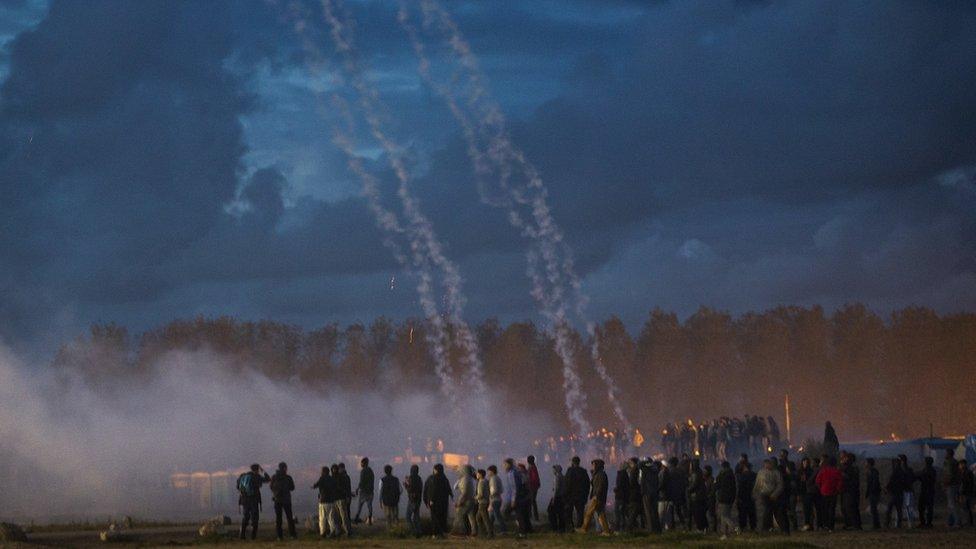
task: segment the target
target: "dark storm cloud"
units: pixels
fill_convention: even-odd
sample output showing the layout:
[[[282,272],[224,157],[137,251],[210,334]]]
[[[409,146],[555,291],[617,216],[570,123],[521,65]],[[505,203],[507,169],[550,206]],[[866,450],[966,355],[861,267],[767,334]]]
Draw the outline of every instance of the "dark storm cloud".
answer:
[[[513,135],[544,174],[554,211],[577,253],[597,313],[617,313],[633,324],[655,304],[687,313],[704,304],[740,311],[785,302],[836,304],[861,299],[882,310],[913,302],[943,308],[976,307],[973,246],[976,143],[976,10],[964,2],[573,2],[446,2],[481,58],[493,89],[513,118]],[[119,320],[140,328],[185,315],[228,313],[309,323],[419,314],[409,277],[398,273],[330,136],[313,91],[329,84],[312,78],[283,11],[284,3],[53,2],[41,23],[0,23],[19,35],[5,47],[0,95],[0,328],[9,338],[101,320]],[[442,102],[419,82],[410,48],[395,21],[395,2],[347,2],[371,77],[387,102],[392,131],[411,153],[419,199],[465,274],[472,318],[531,316],[520,240],[500,211],[481,204],[462,142]],[[369,163],[388,186],[393,182],[381,157]],[[29,2],[9,9],[38,14]],[[403,278],[396,290],[388,290],[393,275]],[[437,61],[446,51],[430,46]]]

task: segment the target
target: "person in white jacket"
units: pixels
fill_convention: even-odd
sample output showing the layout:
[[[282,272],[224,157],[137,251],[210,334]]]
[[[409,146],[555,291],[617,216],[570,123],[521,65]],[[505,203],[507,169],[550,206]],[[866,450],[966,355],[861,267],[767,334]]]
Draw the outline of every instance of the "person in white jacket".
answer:
[[[513,458],[507,458],[504,463],[504,471],[503,482],[504,492],[502,502],[502,511],[504,517],[509,517],[515,511],[516,498],[515,463]]]
[[[454,535],[464,535],[475,534],[477,530],[475,493],[476,489],[473,466],[464,465],[459,468],[458,479],[454,486],[457,496],[455,500],[455,518],[453,530]]]
[[[502,512],[503,501],[505,496],[504,485],[502,480],[495,465],[488,466],[488,475],[491,511],[491,520],[493,524],[497,521],[499,533],[504,534],[507,532],[505,518]]]

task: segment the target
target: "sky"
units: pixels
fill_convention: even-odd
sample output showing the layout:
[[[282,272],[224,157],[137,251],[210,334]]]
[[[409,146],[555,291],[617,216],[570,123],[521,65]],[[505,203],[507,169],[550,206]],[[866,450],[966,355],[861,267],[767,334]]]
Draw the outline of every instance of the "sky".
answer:
[[[687,316],[703,305],[737,313],[784,305],[822,305],[829,310],[857,300],[882,313],[915,304],[947,313],[976,310],[976,5],[965,1],[598,1],[443,1],[477,55],[491,91],[508,116],[514,140],[542,173],[555,217],[573,250],[594,319],[617,315],[635,331],[655,306]],[[317,71],[295,30],[291,0],[237,2],[0,0],[0,339],[26,346],[70,338],[94,322],[116,322],[137,331],[198,314],[281,320],[306,326],[422,316],[413,281],[392,259],[329,127],[338,118],[321,96],[342,86],[327,69]],[[469,321],[538,319],[526,276],[525,243],[500,209],[482,202],[461,133],[441,98],[420,79],[412,47],[396,20],[396,1],[345,0],[343,12],[354,24],[359,59],[387,108],[382,119],[409,159],[417,198],[462,274]],[[355,149],[392,195],[393,180],[379,149],[363,138]],[[312,37],[325,37],[318,1],[303,5]],[[448,49],[430,43],[435,68],[452,61]]]

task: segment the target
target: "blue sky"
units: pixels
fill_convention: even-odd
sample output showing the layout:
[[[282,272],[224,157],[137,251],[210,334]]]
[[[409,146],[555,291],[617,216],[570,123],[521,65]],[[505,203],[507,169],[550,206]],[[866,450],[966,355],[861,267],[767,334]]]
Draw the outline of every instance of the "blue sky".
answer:
[[[914,304],[952,312],[976,307],[976,101],[976,7],[967,2],[773,2],[753,1],[647,2],[569,0],[528,2],[444,2],[478,55],[494,93],[510,118],[513,136],[540,170],[549,188],[554,213],[575,251],[595,318],[617,314],[635,330],[654,306],[687,314],[704,305],[737,313],[787,304],[835,306],[861,300],[880,312]],[[421,315],[413,290],[382,243],[342,155],[330,141],[330,112],[319,112],[316,93],[336,85],[329,74],[314,75],[286,15],[289,2],[44,2],[2,0],[0,18],[0,336],[13,343],[62,339],[97,321],[114,321],[139,329],[197,314],[276,319],[305,325]],[[481,203],[458,129],[441,101],[420,80],[409,42],[396,22],[396,2],[346,1],[363,62],[389,111],[385,121],[414,164],[415,191],[464,276],[470,320],[536,318],[525,273],[524,244],[499,210]],[[375,146],[363,141],[359,149],[379,178],[391,181]],[[446,50],[431,43],[435,64],[449,61]]]

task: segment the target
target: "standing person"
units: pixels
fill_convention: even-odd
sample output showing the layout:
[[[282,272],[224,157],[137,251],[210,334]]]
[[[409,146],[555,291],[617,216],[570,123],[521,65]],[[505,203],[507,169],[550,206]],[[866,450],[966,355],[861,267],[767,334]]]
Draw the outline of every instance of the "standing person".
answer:
[[[596,459],[591,462],[592,468],[592,477],[590,493],[590,498],[586,506],[583,523],[576,533],[587,533],[591,522],[595,515],[601,529],[601,535],[606,536],[611,535],[610,527],[606,517],[605,510],[608,491],[608,479],[604,469],[604,460]]]
[[[659,471],[656,462],[648,458],[641,463],[640,470],[640,483],[641,501],[644,514],[645,527],[652,533],[661,533],[661,523],[658,508],[659,491],[660,487],[659,478]]]
[[[443,464],[438,463],[434,465],[432,474],[425,481],[423,493],[423,500],[430,510],[432,527],[432,538],[442,537],[447,530],[448,511],[449,501],[453,496],[451,486],[444,472]]]
[[[404,488],[407,494],[408,501],[406,517],[408,522],[415,537],[421,536],[420,508],[423,497],[423,481],[419,474],[419,465],[413,464],[410,469],[410,473],[404,482]]]
[[[747,528],[751,531],[755,531],[757,527],[757,520],[756,505],[752,495],[756,481],[756,473],[752,471],[752,468],[744,454],[738,465],[735,473],[736,489],[736,503],[739,527],[740,531],[744,532]]]
[[[359,480],[356,491],[358,498],[358,504],[357,513],[353,522],[358,524],[364,522],[359,518],[364,505],[366,505],[368,513],[366,523],[371,525],[373,521],[373,500],[375,485],[375,479],[374,474],[369,465],[369,458],[363,457],[360,463],[361,470]]]
[[[473,468],[468,465],[462,465],[458,470],[458,478],[454,486],[454,490],[457,496],[455,500],[455,516],[452,534],[460,536],[475,534],[477,526],[475,518],[476,510],[475,492],[476,488],[473,477]]]
[[[781,498],[780,505],[783,509],[792,529],[796,530],[798,527],[796,514],[797,498],[798,494],[796,468],[795,463],[789,459],[789,449],[781,449],[779,453],[778,467],[783,478],[784,488]],[[770,416],[768,420],[772,422],[774,439],[778,442],[779,434],[774,420]]]
[[[341,462],[336,467],[337,473],[333,474],[337,482],[339,498],[336,503],[336,509],[340,524],[345,535],[351,536],[351,504],[352,494],[351,479],[346,470],[345,464]]]
[[[835,468],[836,466],[836,460],[839,458],[840,446],[839,440],[835,430],[830,421],[827,421],[825,425],[825,431],[823,443],[824,453],[829,456],[834,458]]]
[[[797,470],[796,477],[797,497],[800,501],[803,512],[804,523],[802,527],[802,531],[808,531],[814,528],[814,522],[813,509],[815,508],[813,495],[810,490],[812,485],[813,491],[816,492],[815,479],[815,474],[813,469],[811,460],[807,457],[803,457]]]
[[[503,484],[503,491],[504,495],[502,508],[503,516],[507,519],[511,517],[516,509],[516,466],[513,458],[506,458],[503,464],[502,480]]]
[[[497,468],[494,464],[488,467],[489,494],[490,500],[492,525],[497,521],[499,525],[499,532],[504,535],[507,531],[504,515],[502,511],[502,504],[504,496],[504,489],[502,481],[498,474]]]
[[[630,479],[628,473],[629,461],[623,461],[619,464],[615,479],[615,485],[613,490],[614,498],[614,528],[618,531],[624,531],[629,514],[629,495]]]
[[[245,539],[245,535],[248,525],[251,524],[251,540],[256,539],[262,502],[260,490],[263,484],[271,480],[268,474],[263,470],[259,464],[252,464],[249,470],[238,477],[237,486],[239,493],[239,505],[242,509],[243,516],[240,531],[240,539]]]
[[[525,465],[520,463],[515,474],[516,508],[516,513],[520,536],[524,537],[533,532],[531,520],[531,491],[529,487],[529,478],[528,471]]]
[[[632,532],[636,531],[640,523],[644,522],[639,463],[638,458],[634,457],[627,461],[627,518],[625,525],[626,529]]]
[[[708,494],[703,472],[698,459],[689,460],[687,472],[688,476],[688,482],[686,492],[686,499],[688,503],[688,511],[694,523],[694,527],[698,532],[702,532],[706,531],[708,527],[707,520],[707,500]]]
[[[841,452],[841,472],[843,484],[843,491],[841,497],[841,506],[845,530],[861,530],[861,525],[860,508],[859,504],[860,496],[860,475],[855,463],[855,455],[845,452]]]
[[[380,498],[387,524],[388,529],[392,530],[399,522],[399,503],[402,491],[399,478],[393,475],[393,467],[388,464],[384,466],[384,475],[381,479],[380,493]]]
[[[753,492],[753,497],[756,503],[757,510],[760,520],[760,531],[764,533],[769,532],[772,527],[772,520],[774,516],[781,530],[785,533],[789,534],[789,526],[780,503],[782,493],[784,489],[782,476],[773,458],[764,460],[763,467],[757,474]]]
[[[920,487],[918,499],[918,513],[922,528],[932,528],[937,475],[936,471],[933,466],[934,460],[931,456],[926,456],[924,468],[917,475],[920,483]]]
[[[669,473],[663,487],[671,506],[673,518],[671,519],[672,527],[676,524],[688,526],[686,522],[690,517],[687,511],[687,497],[686,492],[688,485],[688,466],[686,462],[683,468],[676,457],[672,457],[668,463],[669,465],[668,469]]]
[[[866,485],[865,495],[869,504],[869,508],[872,519],[872,527],[875,531],[881,528],[880,515],[878,507],[882,491],[879,472],[875,466],[875,462],[874,458],[867,458],[865,467]]]
[[[590,478],[587,472],[580,465],[580,460],[579,456],[574,456],[571,460],[571,465],[567,470],[565,476],[566,476],[568,496],[573,513],[573,524],[575,528],[581,527],[583,520],[586,505],[589,498],[590,486]]]
[[[659,474],[659,516],[662,522],[664,530],[672,530],[674,527],[674,513],[673,504],[668,489],[670,482],[670,477],[674,472],[671,466],[671,460],[665,460],[661,462]]]
[[[280,462],[277,470],[270,480],[270,487],[273,497],[275,516],[276,535],[279,541],[283,540],[283,513],[287,521],[289,534],[291,538],[296,539],[297,537],[293,513],[291,492],[295,491],[295,485],[293,479],[288,473],[288,468],[286,462]]]
[[[912,527],[920,519],[916,516],[918,508],[914,490],[914,484],[918,479],[914,471],[910,466],[906,455],[900,453],[898,457],[902,465],[901,469],[903,481],[904,497],[903,505],[905,509],[905,516],[909,527]]]
[[[825,453],[821,460],[821,465],[816,477],[816,482],[821,498],[821,508],[817,514],[823,516],[823,528],[828,531],[833,531],[835,527],[837,496],[843,492],[843,479],[841,473],[836,467],[836,458]]]
[[[946,449],[945,456],[941,473],[941,480],[942,486],[945,492],[947,509],[947,525],[951,528],[961,526],[961,519],[958,508],[959,506],[959,494],[961,482],[958,465],[954,455],[954,449]]]
[[[475,492],[476,514],[476,528],[475,532],[477,536],[492,538],[494,537],[494,531],[489,509],[490,505],[490,488],[487,473],[484,469],[479,469],[476,474],[476,488]]]
[[[553,532],[562,533],[567,530],[566,495],[567,491],[566,480],[563,474],[561,465],[553,464],[553,494],[547,509],[547,512],[550,528]]]
[[[722,539],[726,539],[729,534],[738,531],[732,519],[732,507],[736,498],[736,487],[735,476],[728,461],[722,461],[719,472],[714,482],[718,524],[717,531],[721,533]]]
[[[962,506],[962,515],[966,517],[968,526],[974,526],[973,502],[976,497],[976,479],[972,470],[971,471],[966,460],[962,459],[957,462],[960,478],[960,502]]]
[[[897,517],[896,527],[900,529],[902,527],[903,515],[902,509],[904,497],[905,477],[901,461],[896,458],[891,458],[891,465],[892,471],[884,491],[888,494],[888,502],[885,519],[885,528],[889,528],[891,524],[891,519],[892,511],[895,510]]]
[[[323,466],[321,472],[321,476],[312,488],[318,490],[318,520],[320,536],[324,538],[328,536],[337,537],[338,535],[335,518],[336,511],[335,507],[339,497],[336,480],[332,475],[329,466]]]
[[[531,502],[531,509],[533,518],[537,523],[539,520],[539,516],[537,502],[537,498],[538,492],[541,487],[541,480],[534,455],[529,455],[527,458],[528,487],[530,492]]]

